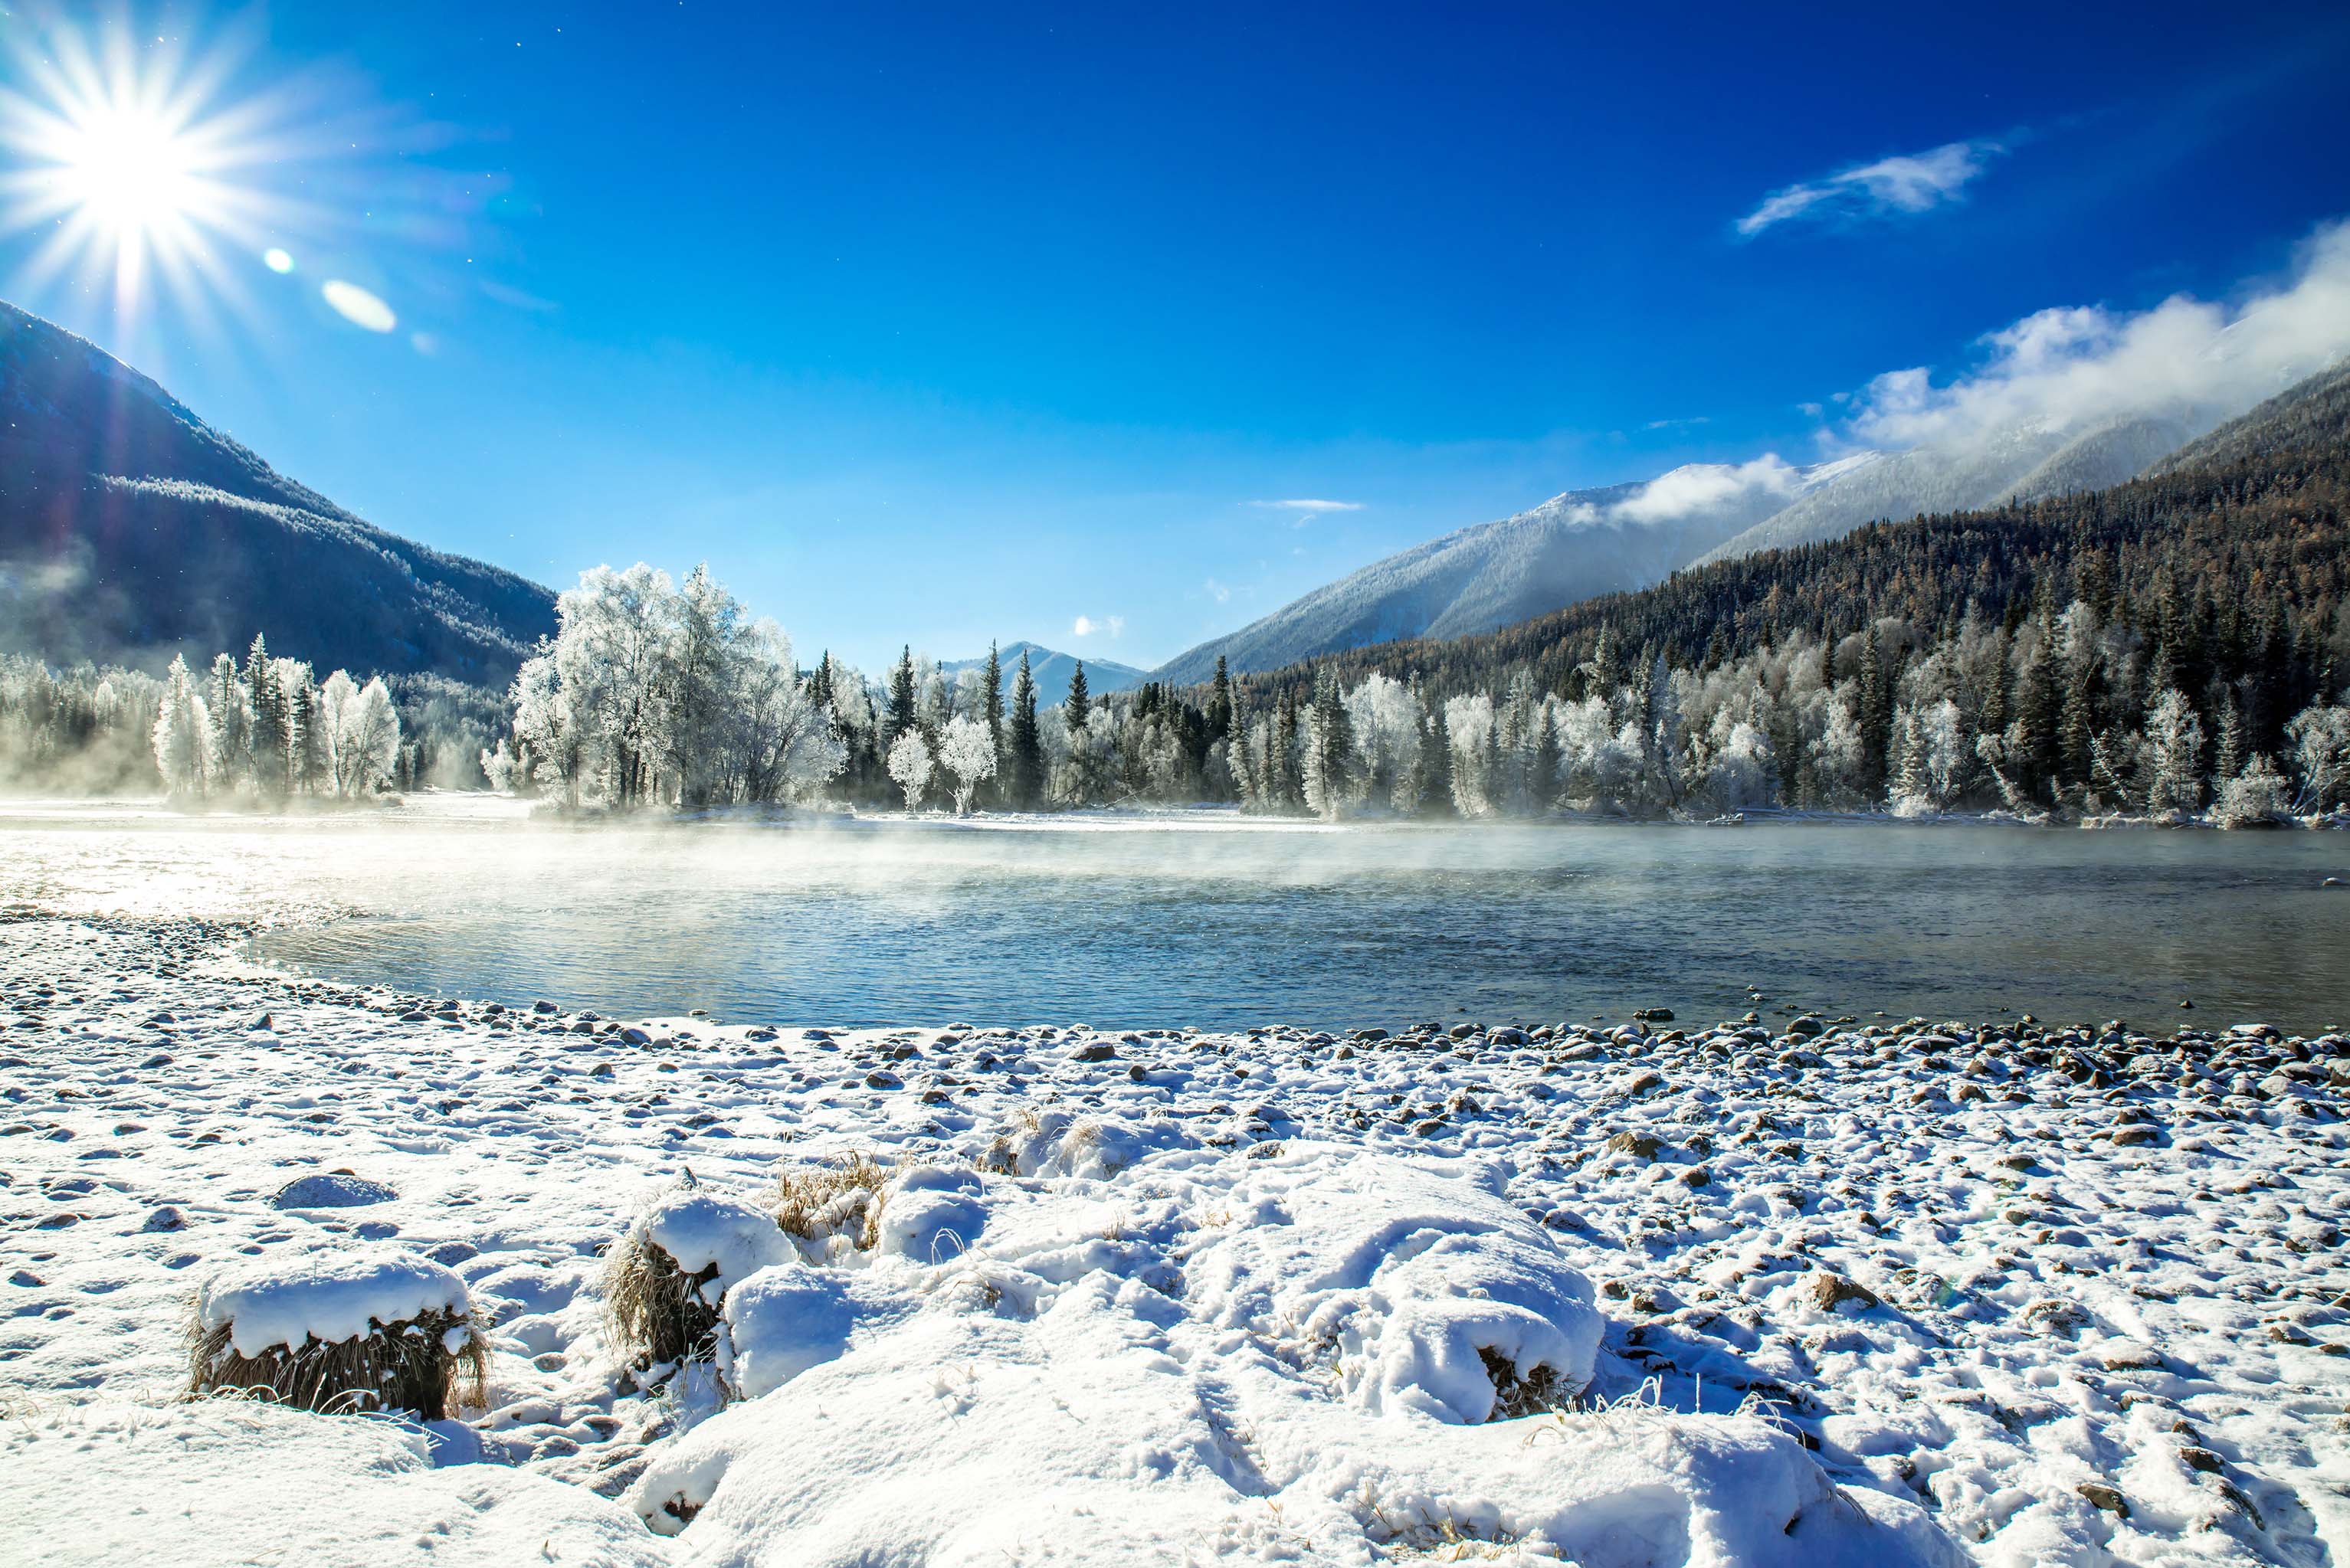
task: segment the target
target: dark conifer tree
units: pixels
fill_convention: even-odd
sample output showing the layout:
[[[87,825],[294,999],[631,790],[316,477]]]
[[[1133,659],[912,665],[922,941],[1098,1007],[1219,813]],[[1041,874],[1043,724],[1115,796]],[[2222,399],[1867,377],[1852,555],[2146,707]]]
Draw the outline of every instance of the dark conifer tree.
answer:
[[[917,708],[910,646],[906,644],[901,652],[901,658],[890,673],[886,732],[878,741],[877,751],[885,753],[899,736],[917,727]]]
[[[1065,708],[1067,725],[1073,730],[1085,728],[1088,721],[1091,704],[1083,663],[1079,659],[1075,664],[1067,692]]]
[[[1562,753],[1555,725],[1547,706],[1534,709],[1532,721],[1534,733],[1527,787],[1533,811],[1538,815],[1548,812],[1556,804],[1559,793]]]
[[[1422,748],[1424,780],[1421,799],[1424,812],[1442,818],[1458,815],[1453,794],[1452,752],[1449,726],[1441,700],[1430,701],[1426,737]]]
[[[1014,808],[1032,811],[1040,804],[1044,779],[1044,763],[1035,691],[1028,652],[1024,649],[1014,681],[1009,732],[1007,794]]]
[[[1863,617],[1857,716],[1862,742],[1861,772],[1864,794],[1872,802],[1881,799],[1885,794],[1892,726],[1892,696],[1872,618]]]
[[[251,775],[258,790],[265,795],[282,795],[286,790],[286,736],[284,706],[272,660],[262,635],[257,633],[248,651],[245,674],[251,726],[248,738]]]
[[[1232,690],[1226,657],[1219,653],[1207,706],[1203,715],[1206,723],[1208,742],[1211,744],[1225,738],[1232,732],[1233,722]]]

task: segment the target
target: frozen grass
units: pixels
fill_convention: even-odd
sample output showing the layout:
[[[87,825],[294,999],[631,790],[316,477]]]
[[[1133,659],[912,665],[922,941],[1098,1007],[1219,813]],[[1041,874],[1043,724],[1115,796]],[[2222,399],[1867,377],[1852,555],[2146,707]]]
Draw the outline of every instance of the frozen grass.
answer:
[[[720,1266],[714,1262],[688,1274],[641,1227],[635,1227],[615,1246],[605,1272],[602,1288],[608,1341],[625,1365],[639,1372],[712,1359],[720,1306],[705,1297],[702,1287],[719,1279]]]
[[[370,1318],[367,1333],[332,1344],[307,1336],[299,1346],[272,1345],[247,1356],[233,1345],[234,1323],[206,1327],[192,1314],[188,1333],[191,1360],[189,1393],[192,1398],[230,1394],[317,1412],[414,1411],[423,1420],[452,1419],[463,1407],[484,1407],[489,1347],[472,1314],[436,1310],[387,1324]]]
[[[1495,1390],[1495,1403],[1488,1420],[1498,1421],[1547,1414],[1568,1407],[1573,1391],[1561,1385],[1555,1369],[1546,1363],[1538,1363],[1523,1376],[1508,1357],[1490,1349],[1480,1349],[1478,1354]]]
[[[785,1233],[820,1246],[837,1237],[847,1237],[858,1250],[871,1251],[879,1240],[879,1223],[887,1195],[883,1167],[861,1153],[829,1163],[787,1169],[778,1179],[775,1202],[775,1221]]]

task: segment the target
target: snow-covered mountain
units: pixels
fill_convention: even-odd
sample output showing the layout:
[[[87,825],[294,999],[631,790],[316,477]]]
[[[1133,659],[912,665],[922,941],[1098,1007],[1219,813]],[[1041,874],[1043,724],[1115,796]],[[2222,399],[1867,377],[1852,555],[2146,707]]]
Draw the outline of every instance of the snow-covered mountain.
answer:
[[[1941,514],[2099,488],[2124,482],[2189,439],[2205,422],[2184,411],[2134,414],[2076,430],[2043,422],[2016,426],[1969,442],[1924,446],[1890,455],[1837,476],[1685,564],[1702,566],[1762,551],[1833,539],[1877,520],[1905,521],[1923,514]]]
[[[1040,703],[1050,705],[1063,700],[1076,662],[1083,657],[1089,692],[1099,693],[1128,690],[1152,678],[1150,672],[1115,661],[1064,653],[1030,641],[1023,640],[1001,646],[999,655],[1004,672],[1006,701],[1010,695],[1012,675],[1024,651],[1028,654]],[[985,656],[943,661],[941,667],[950,674],[985,665]]]
[[[1697,555],[1784,507],[1790,498],[1874,466],[1877,454],[1866,452],[1808,468],[1795,468],[1770,457],[1742,465],[1693,463],[1649,481],[1565,493],[1523,514],[1463,529],[1362,567],[1229,635],[1198,645],[1152,673],[1179,685],[1206,681],[1222,654],[1234,670],[1264,670],[1331,651],[1404,638],[1451,638],[1490,630],[1590,597],[1659,582]]]
[[[0,647],[68,662],[85,656],[160,668],[175,650],[203,659],[265,633],[275,652],[359,671],[435,672],[476,684],[504,685],[537,639],[555,630],[553,593],[504,569],[431,549],[373,526],[292,480],[200,419],[161,387],[85,340],[15,307],[0,305]]]

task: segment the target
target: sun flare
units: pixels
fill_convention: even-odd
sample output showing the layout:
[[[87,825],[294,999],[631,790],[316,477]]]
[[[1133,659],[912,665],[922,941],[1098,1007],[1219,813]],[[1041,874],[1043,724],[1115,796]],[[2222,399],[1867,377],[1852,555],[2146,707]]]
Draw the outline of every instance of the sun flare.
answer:
[[[225,88],[237,61],[226,51],[195,58],[161,41],[136,47],[117,33],[102,47],[69,32],[18,43],[10,64],[14,85],[0,88],[0,147],[8,168],[0,177],[0,225],[47,234],[26,269],[33,285],[69,273],[111,274],[116,300],[124,307],[140,306],[159,286],[187,298],[232,292],[227,259],[237,253],[257,259],[288,214],[252,181],[256,171],[290,155],[279,113],[265,101],[234,96]]]
[[[177,127],[159,114],[132,106],[98,104],[85,107],[82,118],[69,124],[57,141],[56,173],[62,197],[113,234],[159,230],[199,216],[204,195],[196,170],[194,151]]]

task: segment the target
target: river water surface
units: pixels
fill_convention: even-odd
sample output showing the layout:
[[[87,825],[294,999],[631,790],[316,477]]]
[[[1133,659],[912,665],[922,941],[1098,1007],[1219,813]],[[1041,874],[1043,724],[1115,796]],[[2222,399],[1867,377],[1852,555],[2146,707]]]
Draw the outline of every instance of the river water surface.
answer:
[[[487,798],[431,797],[367,818],[255,819],[0,804],[0,902],[75,911],[265,919],[253,955],[298,971],[442,994],[561,1003],[632,1015],[704,1008],[727,1020],[802,1024],[1087,1023],[1097,1026],[1397,1025],[1431,1019],[1557,1023],[1661,1006],[1703,1020],[1797,1007],[1861,1016],[2123,1018],[2141,1026],[2208,1023],[2259,1019],[2303,1032],[2350,1022],[2350,840],[2336,833],[2076,832],[1977,825],[1800,822],[1702,827],[1575,826],[1271,829],[1217,814],[1154,820],[1079,818],[982,826],[876,821],[788,827],[706,824],[655,830],[546,826]]]

